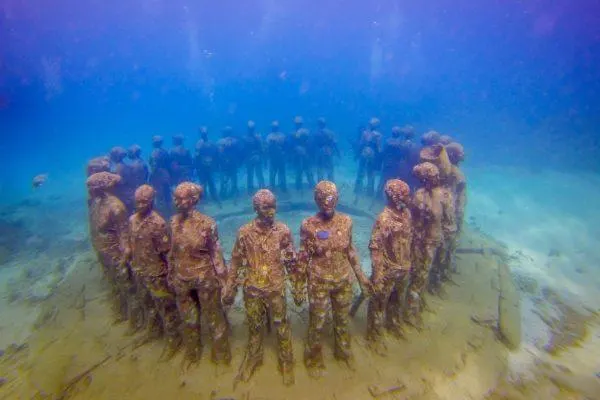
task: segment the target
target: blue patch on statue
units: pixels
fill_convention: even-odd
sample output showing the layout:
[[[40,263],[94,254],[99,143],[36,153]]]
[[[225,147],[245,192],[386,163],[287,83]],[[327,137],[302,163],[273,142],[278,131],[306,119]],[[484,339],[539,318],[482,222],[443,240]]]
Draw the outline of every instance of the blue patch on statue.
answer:
[[[324,240],[329,238],[330,232],[326,230],[322,230],[317,232],[317,238],[321,240]]]

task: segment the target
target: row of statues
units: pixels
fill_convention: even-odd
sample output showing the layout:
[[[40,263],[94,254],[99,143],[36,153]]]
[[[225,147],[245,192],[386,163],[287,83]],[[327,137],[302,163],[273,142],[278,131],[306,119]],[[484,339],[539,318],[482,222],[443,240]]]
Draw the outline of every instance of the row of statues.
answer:
[[[93,159],[88,165],[89,218],[92,243],[112,289],[117,314],[137,328],[147,325],[151,333],[166,337],[165,357],[171,357],[184,344],[186,359],[193,363],[201,357],[201,320],[206,324],[212,343],[211,360],[218,364],[229,364],[231,357],[227,308],[233,304],[238,288],[242,288],[249,332],[248,346],[237,378],[247,382],[262,361],[264,331],[274,325],[277,335],[279,368],[286,386],[294,382],[292,344],[286,296],[287,282],[294,302],[298,307],[308,300],[309,321],[303,360],[311,376],[318,377],[324,370],[322,336],[331,310],[335,343],[334,356],[352,368],[354,363],[348,326],[353,297],[352,285],[356,280],[368,304],[367,338],[372,350],[385,352],[384,331],[402,337],[404,322],[420,329],[426,289],[436,293],[455,268],[453,258],[462,224],[466,197],[466,182],[458,166],[464,157],[462,146],[454,141],[445,145],[434,137],[420,152],[420,162],[411,169],[420,186],[412,195],[408,184],[399,179],[388,179],[384,186],[386,206],[376,219],[369,244],[372,269],[370,279],[362,269],[352,234],[352,218],[335,210],[340,196],[335,183],[324,179],[314,186],[314,199],[319,212],[301,222],[299,247],[296,251],[290,229],[276,218],[276,198],[272,191],[261,189],[251,199],[257,217],[239,229],[228,266],[225,261],[215,220],[196,209],[204,191],[201,185],[187,181],[178,184],[171,197],[176,211],[168,223],[153,207],[158,190],[145,183],[134,190],[134,211],[131,216],[119,197],[120,175],[109,171],[110,167]]]
[[[160,209],[170,215],[171,195],[172,189],[181,182],[196,181],[204,187],[210,199],[220,204],[220,200],[238,196],[238,170],[245,165],[246,173],[246,186],[249,196],[258,188],[269,188],[273,191],[287,192],[287,171],[291,169],[295,176],[295,189],[302,190],[307,184],[311,189],[317,181],[325,179],[335,182],[334,158],[342,156],[335,133],[329,129],[324,118],[317,119],[317,127],[313,132],[306,128],[302,116],[294,118],[294,130],[289,134],[282,132],[278,121],[272,121],[269,133],[264,138],[257,130],[254,121],[248,121],[246,134],[237,137],[231,127],[224,127],[217,142],[210,140],[206,126],[199,129],[199,138],[193,152],[184,145],[184,135],[174,135],[171,150],[165,149],[163,136],[152,136],[152,151],[147,164],[141,157],[141,147],[135,144],[128,149],[118,146],[112,148],[106,161],[110,163],[114,172],[121,175],[121,197],[129,209],[133,210],[133,192],[140,184],[149,183],[155,188]],[[420,146],[413,142],[415,130],[410,126],[392,128],[390,137],[385,140],[380,130],[380,121],[373,117],[366,126],[360,128],[358,136],[350,140],[354,157],[358,165],[354,188],[356,194],[382,195],[385,182],[393,178],[402,179],[410,184],[414,182],[411,169],[418,160]],[[379,186],[375,188],[376,174],[380,175]],[[443,143],[449,144],[449,137],[440,137]],[[215,177],[219,178],[220,187],[218,192]],[[264,170],[268,169],[268,182],[264,175]]]

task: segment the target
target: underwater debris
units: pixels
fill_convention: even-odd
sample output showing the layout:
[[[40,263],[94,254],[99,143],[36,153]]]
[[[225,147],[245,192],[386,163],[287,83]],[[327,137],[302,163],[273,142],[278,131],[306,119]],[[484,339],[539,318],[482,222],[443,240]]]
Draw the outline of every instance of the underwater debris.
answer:
[[[521,320],[520,297],[510,272],[508,265],[504,263],[499,263],[498,267],[500,287],[498,306],[498,332],[503,342],[511,350],[515,350],[519,348],[521,343]]]
[[[47,181],[48,175],[49,174],[38,174],[40,175],[36,175],[32,180],[32,186],[35,190],[36,189],[40,187]]]
[[[558,314],[558,318],[546,314],[538,313],[542,320],[550,329],[550,338],[543,349],[550,354],[555,355],[567,348],[579,345],[586,337],[588,332],[587,325],[589,321],[593,318],[593,315],[587,315],[578,311],[574,308],[566,303],[558,293],[554,290],[546,287],[542,291],[543,298],[550,303]]]
[[[385,395],[389,394],[393,394],[402,391],[406,389],[406,387],[403,383],[398,385],[386,388],[383,388],[378,385],[370,385],[368,386],[368,390],[370,394],[373,398],[378,398]]]

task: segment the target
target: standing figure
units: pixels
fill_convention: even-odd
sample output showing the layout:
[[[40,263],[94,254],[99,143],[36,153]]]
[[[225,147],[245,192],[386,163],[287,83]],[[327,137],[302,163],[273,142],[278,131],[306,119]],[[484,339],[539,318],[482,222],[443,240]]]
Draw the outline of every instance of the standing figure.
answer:
[[[391,137],[386,140],[382,152],[382,166],[379,184],[377,191],[377,196],[382,196],[386,182],[390,179],[399,178],[401,168],[407,157],[404,138],[401,138],[401,128],[398,126],[393,126],[391,133]]]
[[[459,165],[464,159],[464,150],[462,145],[456,142],[452,142],[446,146],[446,151],[451,164],[451,168],[444,185],[450,192],[454,200],[455,222],[455,232],[448,231],[448,239],[445,256],[442,263],[442,279],[447,279],[450,272],[456,272],[457,267],[454,258],[455,253],[463,226],[466,203],[466,179],[462,171],[460,170]]]
[[[255,131],[255,121],[248,121],[247,128],[247,132],[243,140],[243,151],[245,159],[247,176],[247,191],[250,196],[254,191],[254,177],[256,176],[257,181],[260,188],[264,188],[265,184],[263,173],[263,141],[261,135]]]
[[[129,167],[124,161],[128,152],[123,147],[117,146],[110,150],[111,171],[115,174],[119,175],[121,179],[116,189],[115,194],[126,206],[128,213],[132,212],[134,208],[134,193],[135,189],[132,185],[130,174]]]
[[[184,145],[184,135],[178,134],[172,137],[173,148],[170,151],[169,157],[170,159],[171,185],[175,186],[182,182],[188,181],[191,179],[193,166],[192,159],[190,152]]]
[[[238,195],[238,189],[237,172],[241,157],[238,140],[233,135],[233,129],[228,126],[222,129],[221,137],[217,142],[217,147],[219,156],[220,178],[220,198],[235,197]]]
[[[286,309],[286,273],[294,285],[293,296],[297,305],[302,304],[302,294],[296,289],[301,289],[298,284],[301,280],[296,271],[296,255],[290,230],[283,222],[275,221],[276,199],[273,193],[265,189],[261,189],[253,197],[253,207],[257,214],[256,219],[240,228],[232,253],[231,266],[228,277],[228,284],[223,297],[225,304],[232,305],[239,285],[242,284],[249,331],[248,346],[238,377],[243,381],[248,381],[258,366],[262,364],[263,356],[263,339],[265,327],[272,318],[277,334],[279,367],[285,385],[294,384],[293,357],[290,325]]]
[[[199,182],[201,183],[212,200],[216,202],[220,205],[218,194],[216,190],[214,175],[217,167],[218,157],[218,151],[216,145],[208,139],[208,131],[206,127],[200,127],[200,138],[196,144],[195,149],[194,165]]]
[[[318,124],[318,129],[314,136],[316,155],[316,160],[317,180],[320,181],[326,179],[330,181],[334,181],[334,164],[333,160],[334,156],[340,157],[340,153],[335,136],[334,132],[327,128],[325,118],[319,118],[317,122]]]
[[[200,213],[196,208],[203,191],[201,186],[190,182],[184,182],[177,186],[173,197],[177,212],[171,219],[172,246],[169,255],[169,263],[171,270],[170,283],[175,292],[177,307],[184,327],[183,332],[186,350],[186,357],[190,363],[197,362],[202,355],[201,332],[201,315],[208,326],[209,334],[213,343],[211,360],[216,363],[229,364],[231,356],[228,338],[228,325],[221,301],[221,289],[227,275],[216,224],[213,219]]]
[[[110,172],[110,159],[106,156],[99,156],[101,157],[96,157],[89,160],[86,167],[86,177],[90,177],[92,175],[96,173],[103,172]]]
[[[136,189],[148,181],[149,171],[148,167],[146,163],[141,157],[141,146],[135,144],[128,148],[127,155],[130,161],[128,165],[129,169],[129,173],[131,181],[131,186]]]
[[[413,229],[411,212],[408,206],[410,202],[410,187],[404,182],[397,179],[390,179],[385,185],[385,192],[387,204],[382,212],[378,216],[373,228],[369,245],[372,269],[371,282],[374,292],[369,302],[367,314],[368,318],[367,333],[367,338],[374,349],[379,352],[384,350],[382,339],[384,325],[394,336],[402,336],[401,319],[412,263],[412,253],[411,249]]]
[[[127,246],[128,215],[124,203],[114,194],[121,180],[121,176],[107,172],[100,172],[92,175],[86,181],[89,193],[89,218],[90,236],[93,247],[103,268],[104,275],[111,286],[115,302],[114,308],[120,321],[127,319],[129,310],[128,299],[131,286],[129,271],[124,254]]]
[[[171,189],[170,185],[171,181],[170,172],[170,158],[168,153],[163,147],[163,137],[156,135],[152,137],[152,142],[153,150],[150,156],[149,162],[150,168],[150,183],[156,191],[157,204],[158,208],[162,210],[164,215],[169,215],[171,208]]]
[[[286,182],[286,166],[285,162],[286,156],[286,136],[279,130],[279,121],[273,121],[271,125],[271,133],[266,137],[269,162],[269,186],[274,190],[276,186],[276,178],[279,185],[279,189],[285,193],[287,189]]]
[[[415,131],[414,127],[410,125],[407,125],[401,128],[401,133],[403,138],[403,142],[402,146],[406,155],[406,159],[401,165],[399,178],[407,183],[410,187],[418,186],[418,180],[413,176],[412,170],[415,165],[419,163],[419,156],[420,146],[414,141]]]
[[[136,211],[129,219],[129,231],[126,255],[129,260],[136,288],[136,301],[145,311],[148,327],[152,336],[156,336],[163,331],[166,335],[168,344],[167,348],[169,356],[173,355],[179,346],[181,341],[178,331],[178,322],[177,310],[175,306],[175,297],[168,284],[169,266],[167,260],[167,256],[170,249],[171,240],[166,222],[153,208],[155,192],[151,186],[145,184],[137,188],[135,193]]]
[[[413,257],[414,263],[411,272],[411,281],[409,289],[408,300],[409,309],[406,318],[415,326],[420,328],[422,324],[421,313],[424,303],[424,291],[428,284],[432,267],[439,264],[442,255],[443,243],[442,221],[444,212],[443,203],[444,190],[441,186],[439,169],[433,164],[429,162],[419,164],[413,168],[413,172],[423,185],[414,193],[412,203],[413,230]]]
[[[312,188],[315,184],[311,168],[311,140],[309,130],[303,127],[303,118],[297,115],[294,120],[295,127],[295,131],[290,137],[290,145],[292,153],[292,160],[295,170],[295,182],[296,190],[301,190],[303,177],[306,176],[307,184]]]
[[[436,131],[432,130],[430,130],[422,135],[421,138],[421,143],[423,147],[431,146],[440,143],[441,134]]]
[[[299,271],[306,274],[308,288],[309,308],[309,325],[304,356],[305,364],[311,376],[320,377],[325,367],[322,352],[322,337],[325,326],[327,313],[331,306],[333,317],[335,344],[335,357],[353,368],[354,360],[351,350],[351,340],[348,328],[350,309],[353,295],[352,290],[353,276],[357,278],[362,292],[367,296],[370,292],[370,283],[360,266],[358,255],[353,243],[352,232],[352,221],[350,217],[335,211],[338,201],[338,192],[334,182],[322,181],[316,185],[314,197],[319,210],[317,214],[304,220],[301,226],[300,236]]]
[[[382,135],[378,130],[380,122],[378,118],[372,118],[369,123],[369,127],[362,132],[358,147],[358,157],[359,165],[354,190],[356,194],[360,193],[362,189],[362,185],[365,175],[367,176],[367,194],[372,195],[374,192],[374,178],[382,148],[381,149]]]

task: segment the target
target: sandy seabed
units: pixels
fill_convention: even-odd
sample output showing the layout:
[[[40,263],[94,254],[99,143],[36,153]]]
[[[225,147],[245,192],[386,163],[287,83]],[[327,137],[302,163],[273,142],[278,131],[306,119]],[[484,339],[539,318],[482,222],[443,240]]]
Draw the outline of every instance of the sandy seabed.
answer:
[[[487,250],[459,254],[459,271],[445,287],[444,297],[428,297],[429,311],[424,314],[425,328],[420,332],[407,326],[405,341],[387,337],[388,355],[382,358],[365,347],[366,309],[364,304],[352,322],[353,346],[358,368],[354,372],[333,359],[331,334],[327,338],[325,350],[326,375],[318,381],[308,377],[301,360],[308,315],[306,310],[290,305],[296,366],[296,385],[285,388],[277,371],[274,334],[267,336],[264,363],[249,383],[233,384],[246,344],[247,333],[239,297],[230,311],[233,359],[230,368],[215,367],[208,361],[210,348],[207,337],[202,361],[187,369],[180,354],[169,361],[160,361],[164,343],[159,340],[143,344],[143,334],[127,335],[127,324],[114,324],[106,285],[101,281],[100,268],[87,244],[83,212],[74,212],[72,207],[63,207],[53,216],[64,222],[80,218],[65,228],[55,259],[43,252],[28,255],[27,263],[15,260],[0,270],[0,277],[5,284],[0,301],[0,340],[4,353],[0,358],[0,398],[17,399],[297,399],[599,399],[600,339],[597,328],[598,305],[585,300],[594,298],[598,272],[591,266],[583,273],[559,268],[588,250],[589,243],[580,243],[576,252],[556,245],[556,234],[549,236],[550,251],[546,250],[545,226],[560,226],[560,219],[543,219],[539,226],[515,231],[516,223],[510,224],[510,216],[528,222],[540,221],[538,213],[550,210],[534,207],[534,201],[523,192],[512,198],[506,196],[510,183],[485,170],[485,180],[477,181],[480,171],[472,171],[468,227],[461,240],[461,248]],[[521,348],[510,352],[498,331],[501,265],[510,265],[521,302]],[[366,270],[369,270],[367,244],[372,220],[364,216],[356,216],[354,234]],[[230,251],[236,229],[250,216],[229,216],[218,223],[224,248]],[[303,210],[280,215],[295,231],[309,211]],[[208,205],[204,211],[212,215],[241,209],[241,204],[226,203],[223,210]],[[573,302],[575,284],[586,288],[581,302]],[[341,184],[343,198],[352,198],[349,185]],[[287,200],[311,202],[309,193]],[[360,199],[357,207],[367,210],[371,201]],[[582,228],[570,219],[569,224]]]

